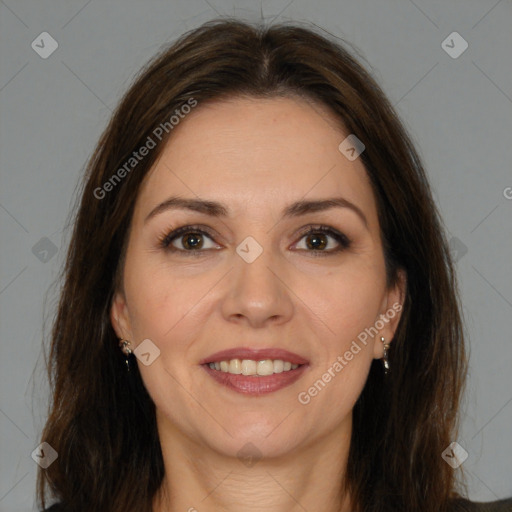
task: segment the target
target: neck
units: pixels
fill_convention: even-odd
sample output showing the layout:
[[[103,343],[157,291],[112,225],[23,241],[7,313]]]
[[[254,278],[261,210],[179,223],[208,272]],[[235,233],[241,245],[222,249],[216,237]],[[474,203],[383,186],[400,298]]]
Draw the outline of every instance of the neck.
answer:
[[[264,510],[268,512],[303,512],[307,510],[321,510],[325,512],[348,512],[353,510],[350,496],[342,491],[346,470],[350,442],[351,416],[341,430],[333,432],[324,438],[313,441],[307,446],[276,457],[267,455],[258,460],[241,460],[236,456],[227,456],[193,440],[177,430],[159,428],[165,471],[164,481],[154,500],[153,512],[216,512],[220,510],[227,512],[253,512]],[[264,448],[263,441],[253,442]]]

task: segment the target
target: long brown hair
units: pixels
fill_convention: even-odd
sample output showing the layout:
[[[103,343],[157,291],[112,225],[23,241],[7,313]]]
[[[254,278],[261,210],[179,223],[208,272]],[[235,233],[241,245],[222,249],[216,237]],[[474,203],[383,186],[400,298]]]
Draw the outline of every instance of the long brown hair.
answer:
[[[355,406],[346,484],[358,511],[373,512],[409,511],[444,512],[451,497],[459,496],[453,470],[440,455],[457,436],[459,406],[467,368],[458,286],[446,238],[421,160],[392,107],[375,81],[343,45],[299,25],[255,26],[232,19],[211,21],[181,37],[176,43],[160,52],[141,72],[117,107],[88,164],[63,274],[63,285],[52,331],[47,367],[53,396],[42,438],[58,452],[58,459],[46,470],[39,469],[37,491],[40,505],[44,507],[49,488],[54,497],[75,512],[150,512],[153,499],[163,480],[164,468],[156,425],[154,405],[135,366],[128,375],[109,316],[114,291],[122,282],[121,275],[132,213],[141,182],[158,157],[173,130],[162,130],[156,145],[121,181],[111,178],[154,133],[155,128],[168,121],[174,111],[193,99],[200,104],[239,94],[259,98],[297,94],[327,106],[349,133],[354,133],[367,147],[360,157],[369,175],[377,203],[389,287],[397,282],[399,268],[407,274],[407,288],[402,315],[390,349],[391,374],[385,378],[379,361],[373,361],[365,388]],[[99,192],[110,179],[109,193]]]

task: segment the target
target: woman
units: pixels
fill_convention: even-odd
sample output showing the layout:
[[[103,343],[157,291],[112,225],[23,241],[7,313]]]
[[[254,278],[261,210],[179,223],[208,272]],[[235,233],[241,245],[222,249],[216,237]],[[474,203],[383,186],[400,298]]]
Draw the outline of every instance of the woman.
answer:
[[[59,457],[37,477],[40,506],[47,507],[47,486],[60,504],[51,511],[274,511],[317,510],[342,512],[511,510],[511,500],[485,505],[468,502],[457,490],[454,467],[460,466],[457,439],[457,413],[467,367],[455,272],[421,161],[381,89],[345,49],[302,27],[283,26],[261,29],[233,20],[211,22],[187,34],[148,64],[120,103],[89,164],[64,273],[64,285],[52,335],[50,369],[54,400],[41,438],[55,449]]]

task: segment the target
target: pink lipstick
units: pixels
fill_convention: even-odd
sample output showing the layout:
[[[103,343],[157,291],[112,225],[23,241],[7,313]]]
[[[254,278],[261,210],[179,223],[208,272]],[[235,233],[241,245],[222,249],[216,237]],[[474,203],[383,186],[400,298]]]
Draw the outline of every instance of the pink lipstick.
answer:
[[[309,366],[309,362],[302,356],[283,349],[263,349],[237,348],[220,351],[204,358],[200,363],[207,373],[220,384],[240,393],[256,396],[274,392],[293,384],[302,376]]]

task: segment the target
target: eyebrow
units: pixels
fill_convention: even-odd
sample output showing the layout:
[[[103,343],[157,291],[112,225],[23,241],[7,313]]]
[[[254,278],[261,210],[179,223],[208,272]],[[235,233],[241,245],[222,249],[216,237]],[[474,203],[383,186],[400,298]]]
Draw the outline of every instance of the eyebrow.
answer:
[[[225,217],[229,215],[229,209],[221,203],[213,201],[199,199],[185,198],[177,196],[172,196],[167,199],[155,207],[147,216],[144,221],[145,224],[152,218],[159,214],[172,209],[183,209],[201,213],[215,217]],[[327,210],[333,208],[346,208],[351,210],[356,213],[363,222],[368,230],[368,221],[362,210],[356,205],[342,197],[332,197],[319,200],[300,200],[289,205],[282,211],[282,218],[293,218],[308,214]]]

